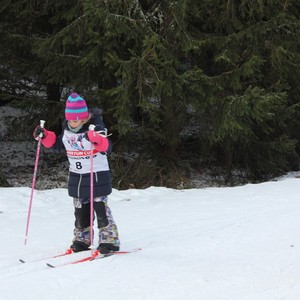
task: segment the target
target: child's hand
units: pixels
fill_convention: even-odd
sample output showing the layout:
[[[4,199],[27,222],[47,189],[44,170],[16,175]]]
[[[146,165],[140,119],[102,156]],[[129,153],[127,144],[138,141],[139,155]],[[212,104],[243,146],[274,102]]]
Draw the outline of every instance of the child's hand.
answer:
[[[56,136],[54,132],[52,131],[47,130],[39,125],[37,125],[33,132],[33,136],[37,141],[40,137],[41,138],[41,142],[46,148],[50,148],[51,147],[55,144],[56,140]]]
[[[87,140],[94,144],[96,149],[100,152],[104,152],[107,151],[109,144],[107,138],[100,135],[96,132],[93,130],[89,130],[86,134],[85,136]]]
[[[98,134],[98,133],[93,130],[89,130],[86,134],[86,139],[92,143],[97,144],[101,143],[101,140],[104,138]]]
[[[33,135],[33,136],[37,141],[38,139],[39,138],[43,139],[47,136],[48,132],[45,128],[43,128],[39,125],[38,124],[34,130]]]

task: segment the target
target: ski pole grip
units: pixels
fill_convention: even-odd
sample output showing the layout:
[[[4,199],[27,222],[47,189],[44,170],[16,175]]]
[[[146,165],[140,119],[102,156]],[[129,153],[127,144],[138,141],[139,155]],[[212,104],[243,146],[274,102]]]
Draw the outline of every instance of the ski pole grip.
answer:
[[[92,124],[89,125],[89,130],[95,131],[94,130],[96,126]]]
[[[44,128],[44,125],[46,121],[44,120],[40,120],[40,127],[43,128]]]
[[[40,127],[43,128],[44,128],[45,121],[44,120],[40,120]],[[43,137],[43,133],[42,131],[39,135],[39,138],[42,138]]]

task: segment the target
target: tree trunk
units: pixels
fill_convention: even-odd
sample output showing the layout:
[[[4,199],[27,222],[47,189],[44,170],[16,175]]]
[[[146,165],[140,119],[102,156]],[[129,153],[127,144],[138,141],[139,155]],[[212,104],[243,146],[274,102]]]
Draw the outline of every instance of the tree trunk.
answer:
[[[0,186],[3,187],[8,187],[10,186],[1,169],[0,170]]]
[[[52,101],[54,101],[59,102],[60,100],[61,91],[60,90],[60,86],[57,84],[47,84],[46,88],[47,96],[47,100]]]

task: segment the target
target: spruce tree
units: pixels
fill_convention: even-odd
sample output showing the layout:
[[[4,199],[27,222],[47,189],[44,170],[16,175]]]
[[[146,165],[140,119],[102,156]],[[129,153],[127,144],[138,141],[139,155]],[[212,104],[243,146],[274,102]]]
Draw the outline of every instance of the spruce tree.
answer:
[[[288,127],[289,123],[295,118],[299,99],[295,94],[297,88],[294,81],[299,71],[299,5],[294,1],[281,2],[277,1],[223,1],[204,1],[197,7],[190,5],[188,14],[190,33],[198,42],[200,46],[192,55],[192,65],[202,70],[207,77],[209,82],[214,82],[214,87],[207,92],[205,109],[201,112],[202,124],[206,124],[206,136],[202,137],[202,141],[206,141],[201,150],[212,153],[214,158],[220,163],[230,169],[236,167],[243,168],[258,179],[267,174],[273,174],[287,169],[289,164],[288,158],[294,157],[296,140],[292,139]],[[206,157],[211,161],[211,156]]]
[[[24,78],[34,78],[35,82],[47,87],[48,94],[56,95],[61,88],[71,88],[85,95],[91,105],[101,105],[109,122],[109,127],[118,134],[119,145],[138,141],[140,151],[158,159],[159,163],[167,161],[177,165],[182,159],[194,157],[200,167],[216,165],[227,168],[230,172],[235,168],[241,168],[256,179],[290,169],[297,161],[296,155],[299,151],[298,141],[300,137],[299,110],[299,5],[298,1],[252,0],[154,1],[91,0],[59,2],[53,0],[48,2],[34,1],[5,1],[0,11],[1,23],[1,55],[2,80],[16,76],[15,82],[23,82]]]
[[[65,16],[66,8],[68,13],[75,1],[69,1],[65,4],[54,0],[45,2],[41,1],[19,1],[3,1],[0,10],[1,25],[0,46],[0,60],[2,80],[2,92],[9,95],[13,95],[38,98],[44,91],[47,99],[59,101],[60,97],[61,89],[64,83],[60,81],[60,78],[50,77],[48,73],[49,66],[49,62],[42,57],[37,55],[35,50],[40,41],[50,36],[60,28],[65,27],[68,22],[68,16]]]

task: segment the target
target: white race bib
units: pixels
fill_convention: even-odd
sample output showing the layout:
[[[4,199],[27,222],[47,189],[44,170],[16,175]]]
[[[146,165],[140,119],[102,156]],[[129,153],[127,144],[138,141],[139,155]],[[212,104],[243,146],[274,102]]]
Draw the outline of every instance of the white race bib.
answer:
[[[74,173],[85,174],[90,172],[91,143],[84,137],[85,133],[74,133],[68,130],[64,130],[63,141],[66,151],[70,166],[69,170]],[[105,171],[109,170],[109,167],[107,157],[99,152],[93,147],[93,172]]]

